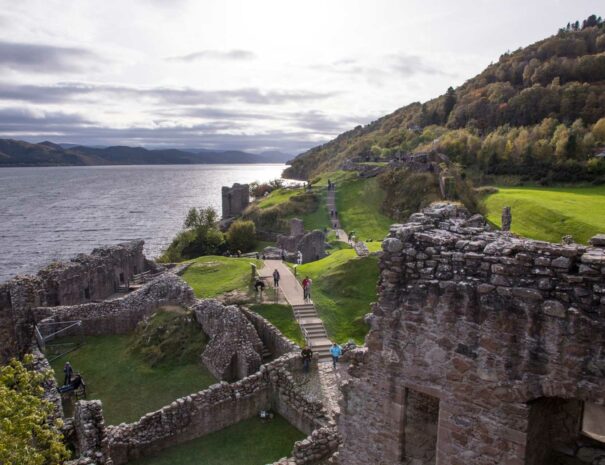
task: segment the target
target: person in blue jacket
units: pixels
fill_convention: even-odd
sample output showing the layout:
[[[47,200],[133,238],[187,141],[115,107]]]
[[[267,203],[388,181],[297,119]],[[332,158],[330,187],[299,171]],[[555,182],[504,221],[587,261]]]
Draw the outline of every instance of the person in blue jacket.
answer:
[[[330,349],[330,353],[332,357],[333,365],[334,370],[335,368],[339,358],[342,354],[342,350],[340,346],[336,343],[333,343],[332,347]]]

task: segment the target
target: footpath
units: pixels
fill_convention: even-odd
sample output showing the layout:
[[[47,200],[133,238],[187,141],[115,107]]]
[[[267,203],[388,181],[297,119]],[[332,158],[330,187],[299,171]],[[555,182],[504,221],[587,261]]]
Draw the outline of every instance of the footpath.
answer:
[[[336,192],[335,188],[327,190],[327,204],[328,214],[330,218],[330,227],[335,231],[337,239],[343,242],[350,242],[347,234],[341,227],[340,220],[338,216],[338,212],[336,206]],[[337,216],[332,216],[331,212],[335,212]]]

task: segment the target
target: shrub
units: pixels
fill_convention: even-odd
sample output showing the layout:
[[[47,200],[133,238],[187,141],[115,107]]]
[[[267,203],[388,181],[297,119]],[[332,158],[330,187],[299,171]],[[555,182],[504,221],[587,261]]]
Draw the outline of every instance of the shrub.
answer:
[[[59,465],[69,458],[69,453],[62,441],[62,434],[55,428],[61,426],[59,419],[54,426],[49,420],[53,415],[55,407],[53,403],[42,398],[44,393],[41,384],[52,377],[51,372],[41,373],[29,369],[33,361],[32,355],[26,355],[22,363],[14,359],[10,361],[8,365],[0,367],[0,418],[2,422],[0,429],[0,463],[4,465]]]
[[[226,234],[227,242],[229,249],[234,252],[237,251],[247,252],[253,250],[256,244],[255,234],[256,236],[256,228],[254,222],[247,220],[237,220],[231,224]]]

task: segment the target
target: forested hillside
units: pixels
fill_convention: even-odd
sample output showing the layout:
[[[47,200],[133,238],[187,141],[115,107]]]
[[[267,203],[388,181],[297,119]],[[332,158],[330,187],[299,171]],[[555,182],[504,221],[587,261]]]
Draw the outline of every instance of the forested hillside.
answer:
[[[605,27],[601,18],[594,15],[582,22],[570,23],[553,36],[522,49],[502,55],[498,61],[456,89],[449,88],[444,95],[424,103],[413,103],[364,127],[360,126],[339,136],[330,142],[299,155],[285,174],[292,177],[305,178],[325,170],[336,168],[346,159],[379,161],[404,152],[441,151],[472,172],[494,175],[517,175],[525,179],[546,182],[568,182],[605,180],[605,162],[593,156],[605,143]]]

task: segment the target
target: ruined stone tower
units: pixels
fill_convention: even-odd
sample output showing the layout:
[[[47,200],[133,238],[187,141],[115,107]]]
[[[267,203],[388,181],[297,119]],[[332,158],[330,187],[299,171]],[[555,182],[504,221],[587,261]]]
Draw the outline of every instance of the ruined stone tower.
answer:
[[[605,237],[594,237],[591,246],[550,244],[490,230],[481,215],[470,216],[463,208],[448,204],[438,204],[410,217],[408,224],[394,225],[383,245],[379,300],[368,320],[372,326],[364,348],[352,353],[351,379],[343,388],[344,397],[338,424],[343,443],[339,452],[340,463],[350,465],[382,464],[495,465],[550,465],[560,463],[603,463],[599,457],[605,457],[605,349]]]
[[[250,203],[249,184],[241,184],[235,183],[232,187],[224,186],[222,188],[222,218],[225,219],[237,216],[243,212]]]

